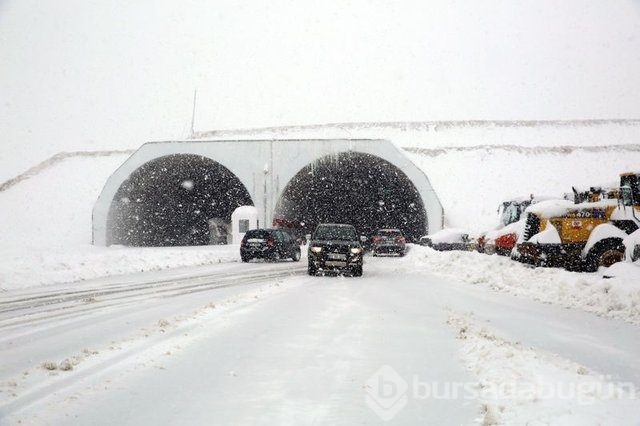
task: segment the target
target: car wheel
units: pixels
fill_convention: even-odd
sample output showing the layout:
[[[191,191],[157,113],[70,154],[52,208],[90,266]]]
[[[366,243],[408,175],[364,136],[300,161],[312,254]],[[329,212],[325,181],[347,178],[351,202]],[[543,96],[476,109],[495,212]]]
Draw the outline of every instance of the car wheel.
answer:
[[[273,253],[270,258],[271,261],[276,262],[281,260],[281,256],[279,252],[277,252],[277,251]]]
[[[296,249],[298,250],[294,250],[294,252],[291,258],[292,258],[293,261],[296,262],[300,261],[301,256],[301,252],[300,249]]]
[[[360,266],[353,267],[352,272],[354,277],[361,277],[363,273],[363,268],[361,264]]]
[[[317,270],[314,266],[310,265],[308,265],[308,275],[315,276],[317,274]]]
[[[373,257],[377,257],[378,255],[378,253],[374,250],[372,250],[372,255]]]
[[[241,259],[243,263],[249,262],[252,258],[250,256],[242,255],[241,254]]]

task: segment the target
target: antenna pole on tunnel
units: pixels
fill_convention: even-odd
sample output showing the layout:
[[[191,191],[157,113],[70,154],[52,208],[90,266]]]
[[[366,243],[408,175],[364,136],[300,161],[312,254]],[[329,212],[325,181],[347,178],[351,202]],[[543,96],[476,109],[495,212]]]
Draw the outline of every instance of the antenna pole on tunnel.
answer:
[[[191,126],[190,133],[190,137],[193,138],[194,136],[194,127],[195,117],[196,105],[197,93],[197,89],[194,89],[193,101],[192,114]]]

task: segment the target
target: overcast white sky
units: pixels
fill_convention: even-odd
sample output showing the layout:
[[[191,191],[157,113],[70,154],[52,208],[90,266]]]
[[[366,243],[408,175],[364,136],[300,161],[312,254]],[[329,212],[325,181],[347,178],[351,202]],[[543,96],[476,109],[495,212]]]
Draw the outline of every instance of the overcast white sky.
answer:
[[[107,0],[0,0],[0,134],[2,146],[1,168],[24,163],[26,153],[34,156],[29,165],[61,150],[133,148],[148,140],[185,137],[189,130],[193,89],[198,88],[197,130],[227,128],[335,122],[476,119],[640,118],[640,0],[496,0],[440,1],[342,0],[328,1],[272,0],[263,2],[238,0],[197,1],[151,0],[121,1]]]

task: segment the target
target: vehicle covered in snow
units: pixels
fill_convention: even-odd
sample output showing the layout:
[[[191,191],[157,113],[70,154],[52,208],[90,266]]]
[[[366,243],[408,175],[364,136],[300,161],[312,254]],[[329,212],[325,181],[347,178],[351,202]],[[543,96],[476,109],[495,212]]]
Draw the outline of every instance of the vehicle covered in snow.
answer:
[[[441,251],[460,250],[466,251],[474,249],[475,243],[469,235],[468,231],[460,229],[448,228],[444,229],[420,238],[419,243],[421,245],[433,248],[435,250]]]
[[[405,256],[406,246],[406,239],[401,230],[399,229],[379,229],[373,234],[371,241],[371,249],[373,257],[382,254],[397,254],[401,256]]]
[[[478,237],[477,242],[479,252],[509,256],[515,246],[524,227],[524,211],[531,205],[544,200],[555,199],[551,197],[543,197],[531,195],[528,197],[520,197],[504,201],[499,205],[498,212],[499,224],[492,230],[484,233]]]
[[[315,275],[319,272],[334,271],[350,272],[353,276],[361,276],[363,272],[363,250],[357,233],[355,229],[352,225],[344,224],[319,224],[312,235],[309,243],[308,256],[308,275]]]
[[[521,220],[503,227],[487,232],[480,237],[478,241],[478,250],[487,254],[496,254],[504,256],[509,256],[516,244],[518,239],[521,234],[525,224],[524,220]]]
[[[514,257],[523,262],[539,266],[556,266],[574,270],[596,271],[601,265],[607,267],[624,259],[627,249],[623,241],[640,226],[640,173],[625,173],[620,176],[619,198],[601,197],[598,201],[575,203],[563,200],[542,202],[527,208],[525,227],[518,243]]]

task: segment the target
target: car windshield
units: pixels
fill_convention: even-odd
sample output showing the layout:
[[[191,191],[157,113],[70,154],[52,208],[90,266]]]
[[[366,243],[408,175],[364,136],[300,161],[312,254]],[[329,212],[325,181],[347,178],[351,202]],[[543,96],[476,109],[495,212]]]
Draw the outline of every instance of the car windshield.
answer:
[[[397,230],[379,230],[376,234],[377,236],[388,237],[397,237],[402,236],[402,235],[401,231]]]
[[[344,226],[322,226],[318,227],[314,235],[313,239],[318,240],[335,240],[352,241],[356,240],[356,233],[354,227]]]
[[[246,233],[244,238],[247,239],[251,239],[255,238],[256,239],[265,239],[269,237],[270,235],[269,231],[265,230],[251,230]]]

